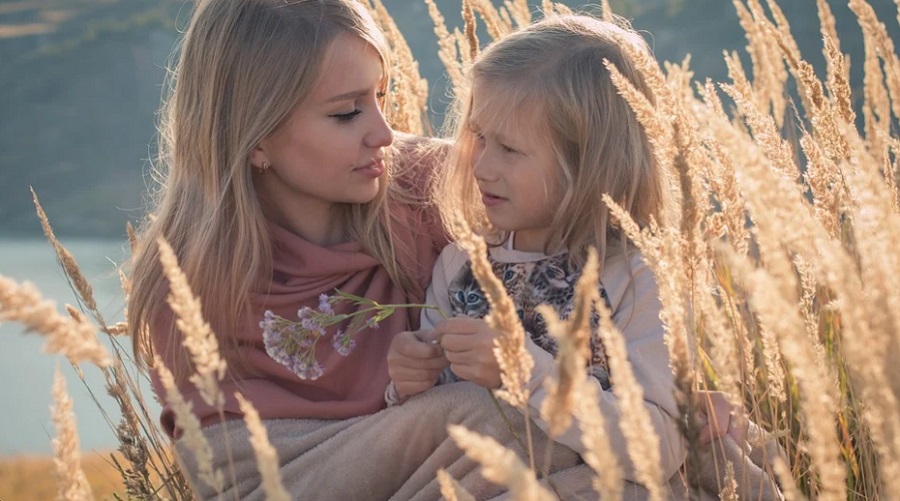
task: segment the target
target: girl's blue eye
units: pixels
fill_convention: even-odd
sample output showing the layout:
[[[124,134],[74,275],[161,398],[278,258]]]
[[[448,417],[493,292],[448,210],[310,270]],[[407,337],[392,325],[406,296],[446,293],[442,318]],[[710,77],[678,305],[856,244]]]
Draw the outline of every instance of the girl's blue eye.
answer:
[[[506,145],[500,144],[502,145],[500,145],[504,152],[509,153],[518,153],[518,151]]]
[[[337,114],[329,115],[331,117],[336,118],[340,122],[346,122],[350,121],[362,112],[362,111],[358,109],[354,109],[354,110],[348,113]]]

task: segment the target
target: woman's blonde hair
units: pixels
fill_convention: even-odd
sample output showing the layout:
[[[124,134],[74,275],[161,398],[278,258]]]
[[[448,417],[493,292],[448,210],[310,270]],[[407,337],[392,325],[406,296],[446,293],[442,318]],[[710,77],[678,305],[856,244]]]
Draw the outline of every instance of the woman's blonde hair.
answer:
[[[161,235],[171,244],[195,295],[201,298],[206,317],[225,346],[235,341],[232,334],[242,321],[254,322],[247,317],[251,292],[265,292],[271,276],[272,252],[269,231],[255,193],[249,156],[260,141],[277,130],[314,88],[329,49],[341,33],[360,37],[379,53],[386,73],[389,67],[387,41],[364,6],[356,0],[199,0],[182,42],[176,67],[170,75],[169,95],[162,108],[159,151],[160,185],[141,231],[131,265],[131,294],[127,316],[138,361],[150,364],[152,349],[149,330],[164,307],[167,286],[159,260],[157,240]],[[384,265],[393,281],[408,290],[418,287],[410,272],[402,268],[394,255],[409,251],[391,240],[388,201],[395,194],[390,171],[374,200],[364,205],[346,205],[343,219],[348,237],[357,240]],[[187,361],[171,369],[178,375],[186,375]]]
[[[451,126],[457,144],[449,168],[435,185],[433,196],[448,230],[454,238],[451,220],[461,214],[471,227],[500,243],[507,236],[491,228],[472,170],[472,153],[477,139],[469,121],[474,114],[479,117],[479,127],[486,129],[528,128],[528,136],[543,141],[551,150],[559,166],[557,209],[544,253],[551,254],[566,248],[574,263],[583,263],[589,246],[597,247],[603,263],[608,242],[615,240],[625,243],[625,238],[610,222],[609,210],[600,198],[605,192],[627,210],[639,225],[661,216],[665,194],[663,177],[646,134],[629,105],[618,93],[603,60],[609,61],[653,103],[653,96],[622,44],[631,44],[649,52],[642,38],[630,29],[584,15],[567,15],[550,17],[511,34],[488,46],[473,63],[468,76],[468,89],[463,89],[455,104],[458,118]],[[473,102],[471,88],[479,86],[479,102]]]

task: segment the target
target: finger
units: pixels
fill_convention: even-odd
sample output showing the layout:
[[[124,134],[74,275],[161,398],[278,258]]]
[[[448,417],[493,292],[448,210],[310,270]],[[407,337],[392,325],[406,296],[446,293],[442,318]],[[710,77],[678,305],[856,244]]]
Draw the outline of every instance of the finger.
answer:
[[[475,338],[470,334],[465,334],[450,333],[442,335],[440,342],[440,346],[444,349],[445,352],[464,352],[478,349],[479,342],[480,340]]]
[[[440,336],[437,331],[433,330],[419,330],[414,333],[416,338],[421,342],[434,345],[439,344],[438,342],[440,338]]]
[[[463,316],[458,317],[454,317],[442,320],[433,329],[441,335],[449,333],[462,334],[476,332],[479,326],[483,324],[485,320]]]
[[[397,352],[404,357],[415,359],[426,359],[441,358],[443,354],[441,347],[436,345],[415,340],[416,341],[411,340],[402,344],[397,347]]]
[[[413,383],[432,382],[436,381],[442,369],[429,369],[407,368],[403,368],[395,371],[391,375],[392,379],[401,383]]]

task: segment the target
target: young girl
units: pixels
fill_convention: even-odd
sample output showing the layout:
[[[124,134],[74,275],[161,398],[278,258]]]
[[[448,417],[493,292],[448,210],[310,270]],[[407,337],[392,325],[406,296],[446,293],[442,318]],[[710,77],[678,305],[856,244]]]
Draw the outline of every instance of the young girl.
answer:
[[[547,302],[566,318],[573,307],[574,287],[590,247],[598,249],[601,265],[600,292],[626,342],[628,357],[644,395],[644,404],[659,440],[662,474],[674,481],[686,455],[676,421],[678,415],[655,278],[640,254],[613,223],[601,196],[607,193],[641,225],[662,217],[666,188],[648,138],[628,104],[619,95],[604,64],[607,60],[650,100],[654,98],[626,52],[625,45],[644,51],[648,50],[639,34],[587,16],[558,16],[541,21],[493,43],[477,58],[471,70],[471,88],[456,127],[456,152],[434,195],[446,223],[459,214],[490,243],[489,260],[516,305],[528,337],[526,347],[536,362],[530,383],[532,416],[543,429],[539,408],[546,395],[542,383],[554,369],[557,346],[533,307]],[[493,353],[493,340],[497,335],[482,318],[488,313],[488,303],[473,278],[466,252],[451,244],[442,251],[434,270],[426,299],[455,317],[445,320],[429,309],[422,316],[422,329],[433,329],[432,333],[417,333],[418,338],[438,339],[454,375],[487,388],[500,387],[499,369]],[[620,425],[620,403],[611,391],[605,352],[600,341],[593,340],[590,372],[596,385],[596,397],[607,423],[611,443],[628,480],[636,480]],[[425,366],[425,359],[405,355],[418,343],[412,335],[396,337],[391,356],[394,387],[389,389],[388,400],[397,401],[434,385],[439,371]],[[576,425],[555,440],[580,453],[585,451]]]
[[[534,307],[549,303],[563,319],[572,312],[575,286],[590,247],[597,248],[601,261],[600,293],[626,343],[628,360],[643,391],[644,404],[659,442],[660,470],[669,481],[669,498],[688,496],[680,469],[686,453],[676,422],[679,414],[673,395],[675,388],[666,347],[655,278],[638,251],[612,222],[601,195],[608,194],[641,226],[662,218],[666,188],[645,132],[627,103],[618,95],[605,64],[611,64],[652,102],[653,96],[625,49],[648,51],[643,39],[633,31],[586,16],[551,17],[512,34],[489,46],[471,67],[469,94],[463,97],[456,132],[455,154],[432,194],[450,233],[454,231],[453,219],[460,215],[490,243],[489,260],[514,302],[528,337],[525,344],[535,363],[529,384],[531,415],[541,430],[548,427],[540,418],[540,405],[547,395],[542,383],[555,370],[557,346]],[[434,310],[423,310],[421,331],[396,336],[389,357],[392,382],[385,394],[389,404],[396,404],[441,382],[463,379],[492,390],[502,385],[492,345],[497,334],[483,319],[490,306],[473,276],[466,252],[452,243],[443,250],[434,269],[426,300],[452,316],[445,320]],[[721,394],[701,391],[698,397],[711,403],[700,415],[702,442],[701,456],[704,466],[699,479],[700,499],[717,498],[724,481],[722,452],[740,474],[737,480],[748,499],[781,500],[777,487],[760,467],[779,452],[774,441],[746,458],[744,432],[761,436],[760,428],[745,418],[740,419]],[[624,470],[627,499],[643,499],[647,494],[637,481],[622,432],[620,404],[610,389],[610,375],[603,344],[592,338],[590,373],[612,448]],[[585,450],[576,424],[555,440],[580,454]],[[438,342],[444,353],[427,351],[432,342]],[[718,455],[712,450],[724,444]]]

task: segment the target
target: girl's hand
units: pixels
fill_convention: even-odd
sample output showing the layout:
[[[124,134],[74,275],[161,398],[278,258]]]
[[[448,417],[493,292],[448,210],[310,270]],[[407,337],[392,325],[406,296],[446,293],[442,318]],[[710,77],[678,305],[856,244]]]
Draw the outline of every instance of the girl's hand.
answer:
[[[457,376],[489,389],[495,389],[501,387],[500,370],[494,354],[494,340],[499,334],[483,320],[466,317],[456,317],[441,321],[435,327],[435,332],[440,340],[440,345],[444,351],[446,359],[450,362],[450,367]]]
[[[749,422],[742,409],[729,403],[724,393],[716,391],[697,390],[697,394],[700,405],[699,419],[701,424],[700,441],[703,445],[715,439],[720,439],[727,435],[734,439],[737,444],[743,446]]]
[[[404,398],[423,392],[433,387],[442,371],[448,366],[449,362],[444,356],[440,347],[426,339],[432,336],[432,332],[401,332],[395,336],[391,343],[387,357],[389,375],[393,381],[399,397]]]

